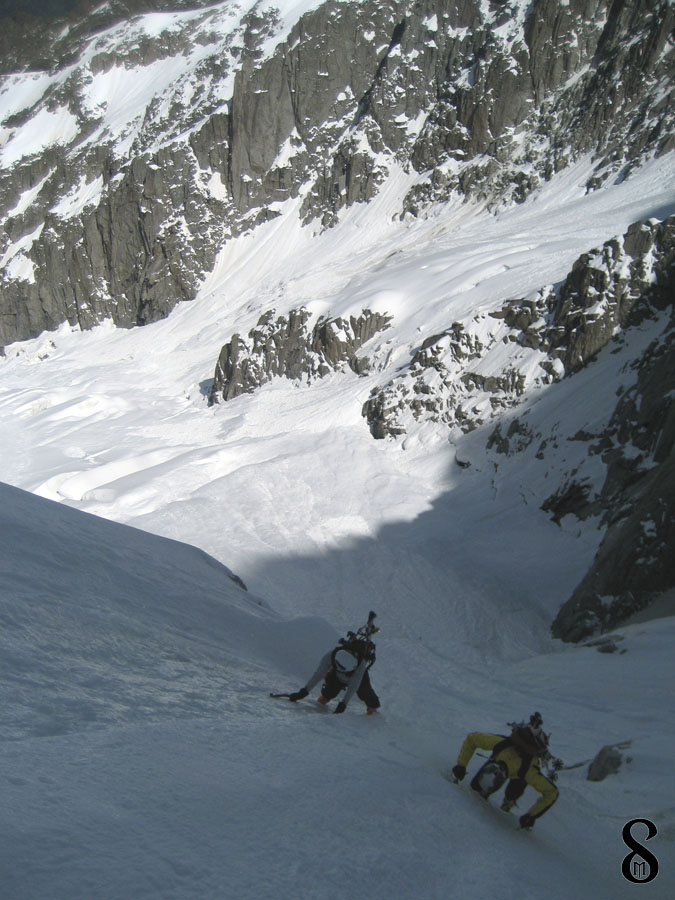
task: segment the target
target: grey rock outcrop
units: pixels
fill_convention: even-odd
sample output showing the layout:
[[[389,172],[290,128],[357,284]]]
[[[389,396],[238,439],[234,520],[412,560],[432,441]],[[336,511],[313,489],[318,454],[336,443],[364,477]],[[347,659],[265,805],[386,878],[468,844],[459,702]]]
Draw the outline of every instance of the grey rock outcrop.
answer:
[[[548,352],[550,371],[561,377],[579,372],[605,345],[627,341],[630,328],[659,313],[669,321],[662,334],[633,364],[637,376],[635,386],[621,395],[605,432],[599,437],[578,435],[606,465],[606,479],[599,494],[591,495],[588,485],[571,479],[542,506],[557,522],[570,513],[582,519],[592,515],[600,516],[606,531],[591,568],[557,615],[552,626],[553,636],[575,642],[599,631],[607,632],[675,586],[675,563],[672,552],[675,541],[675,411],[672,401],[675,379],[675,216],[661,222],[636,222],[625,235],[580,258],[552,302],[526,307],[515,305],[507,310],[506,319],[520,329],[518,341]],[[513,451],[513,442],[499,445],[500,431],[494,432],[497,449]],[[540,315],[548,316],[548,325],[532,331],[532,318],[541,323]]]
[[[357,354],[360,348],[378,332],[387,328],[391,317],[365,310],[358,317],[352,316],[348,321],[342,318],[320,318],[310,327],[310,313],[303,308],[276,318],[273,310],[262,316],[256,327],[250,330],[246,341],[237,333],[223,346],[216,367],[208,402],[228,401],[244,393],[249,393],[276,376],[308,382],[323,377],[332,371],[347,367],[358,374],[364,374],[368,368],[368,359]]]
[[[471,363],[482,358],[487,349],[479,337],[469,332],[462,323],[454,323],[446,332],[428,337],[413,355],[410,364],[403,372],[399,373],[383,388],[373,388],[369,399],[365,402],[362,411],[375,438],[395,437],[406,433],[408,421],[428,421],[459,425],[468,431],[477,425],[465,408],[465,401],[476,394],[476,387],[492,394],[494,407],[510,405],[502,389],[506,383],[512,383],[509,374],[486,378],[471,371]]]
[[[632,746],[632,741],[625,741],[617,744],[606,745],[599,751],[591,762],[588,769],[587,776],[587,780],[597,782],[604,780],[608,775],[617,774],[624,762],[624,754],[621,752],[628,749]],[[630,763],[630,758],[626,756],[625,761]]]
[[[487,199],[506,198],[519,203],[539,184],[586,152],[594,153],[596,169],[588,184],[589,191],[642,157],[648,144],[656,154],[672,150],[672,134],[663,115],[666,107],[672,108],[672,96],[645,100],[644,78],[671,78],[673,61],[669,43],[673,25],[673,9],[646,3],[619,2],[608,6],[580,0],[563,5],[552,0],[539,0],[530,6],[526,20],[518,21],[510,4],[491,4],[493,28],[484,28],[487,22],[471,17],[471,4],[459,4],[458,15],[467,17],[452,24],[464,30],[445,48],[443,73],[437,84],[437,96],[410,158],[417,171],[430,171],[429,178],[413,187],[403,208],[413,214],[457,191]],[[515,136],[525,138],[521,149],[515,149]]]
[[[675,262],[675,216],[663,222],[636,222],[623,237],[606,243],[601,249],[580,257],[561,289],[554,312],[552,326],[544,335],[547,348],[553,357],[561,360],[567,373],[578,371],[604,347],[620,329],[630,327],[655,308],[663,308],[672,302],[673,277],[671,268]]]
[[[178,301],[193,299],[200,274],[212,267],[216,250],[214,234],[223,234],[219,220],[222,204],[193,188],[196,162],[189,152],[174,150],[161,150],[147,159],[138,157],[122,172],[111,176],[106,183],[102,182],[99,202],[76,217],[63,218],[52,212],[46,213],[40,229],[40,239],[32,244],[30,258],[37,277],[13,280],[2,286],[2,310],[0,316],[0,341],[5,342],[19,334],[28,335],[55,328],[64,320],[86,329],[110,316],[121,327],[144,324],[166,316]],[[50,277],[38,278],[41,271]]]
[[[631,254],[632,264],[623,270],[634,277],[612,278],[618,242],[610,242],[605,271],[607,277],[600,287],[614,284],[603,314],[591,324],[591,347],[608,329],[608,323],[638,323],[645,316],[662,309],[670,318],[660,340],[654,341],[643,356],[635,361],[636,384],[620,397],[608,428],[594,448],[608,469],[600,495],[595,499],[593,513],[601,512],[607,530],[591,568],[553,621],[553,635],[574,642],[598,631],[609,630],[675,586],[675,561],[671,550],[675,543],[675,413],[672,398],[675,387],[675,316],[672,303],[675,292],[675,216],[662,223],[636,223],[624,237],[623,249]],[[586,498],[579,494],[577,505],[569,509],[577,515],[585,515]],[[603,291],[591,286],[593,296],[607,299]],[[592,277],[581,281],[596,286],[599,279]],[[576,367],[577,355],[573,354],[572,372]],[[577,347],[584,343],[580,337],[573,342]]]

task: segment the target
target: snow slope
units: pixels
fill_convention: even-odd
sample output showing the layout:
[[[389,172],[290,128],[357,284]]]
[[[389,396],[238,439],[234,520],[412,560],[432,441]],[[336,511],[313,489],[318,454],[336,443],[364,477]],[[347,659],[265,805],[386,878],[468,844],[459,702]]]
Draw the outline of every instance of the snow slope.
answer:
[[[121,332],[105,325],[84,334],[68,328],[10,348],[1,364],[0,407],[4,451],[0,473],[8,483],[112,519],[195,544],[234,569],[256,591],[289,615],[296,611],[299,592],[313,608],[326,614],[336,603],[349,615],[360,615],[367,598],[393,592],[404,606],[421,586],[441,605],[452,589],[489,596],[502,594],[503,569],[494,581],[485,562],[486,549],[509,560],[510,593],[537,606],[549,621],[591,561],[600,534],[591,526],[580,535],[577,522],[558,529],[537,507],[555,488],[550,471],[532,462],[531,478],[510,477],[507,462],[494,479],[488,474],[494,463],[484,458],[485,429],[473,437],[421,426],[399,443],[372,441],[360,410],[372,387],[387,382],[429,335],[563,278],[579,254],[624,231],[633,220],[673,211],[673,162],[666,157],[629,180],[586,195],[587,168],[583,165],[566,171],[530,201],[493,218],[468,205],[448,206],[435,218],[408,224],[392,219],[407,179],[399,172],[373,203],[351,209],[337,228],[317,236],[299,226],[291,203],[285,215],[227,245],[195,302],[182,304],[168,319],[142,329]],[[255,394],[209,410],[205,400],[220,348],[235,330],[245,334],[267,308],[282,313],[303,304],[315,314],[345,315],[369,307],[393,314],[392,326],[364,349],[374,362],[371,376],[332,375],[308,387],[277,379]],[[607,353],[583,374],[529,396],[531,421],[542,431],[599,431],[614,407],[618,379],[625,386],[635,375],[624,368],[628,358]],[[597,460],[567,441],[554,465],[596,467],[589,475],[601,479]],[[371,576],[364,581],[346,574],[340,551],[356,549]],[[445,548],[430,560],[429,528],[459,549],[449,565]],[[455,465],[458,452],[473,462],[470,471]],[[391,542],[381,540],[384,525],[393,527]],[[374,545],[383,563],[377,570],[371,560]],[[632,340],[646,344],[654,335],[648,331]]]
[[[624,628],[621,654],[602,654],[591,648],[572,648],[507,664],[491,659],[486,645],[482,671],[464,664],[460,635],[472,612],[447,629],[447,655],[430,652],[423,639],[405,640],[391,628],[389,611],[383,609],[374,682],[384,703],[378,718],[366,717],[358,700],[338,719],[309,701],[296,705],[268,699],[268,689],[297,687],[313,668],[318,653],[334,641],[343,623],[306,617],[284,620],[232,583],[229,572],[198,550],[120,526],[2,485],[0,492],[2,631],[1,677],[5,726],[0,751],[3,802],[0,817],[0,877],[7,900],[154,900],[158,898],[258,898],[336,900],[347,890],[358,898],[547,898],[592,897],[601,900],[633,896],[637,888],[621,879],[620,864],[629,849],[620,841],[623,823],[637,816],[654,819],[661,830],[650,846],[662,865],[656,880],[640,888],[650,898],[672,897],[675,812],[670,804],[672,727],[663,715],[671,690],[665,677],[674,635],[673,619]],[[467,728],[502,730],[509,715],[528,713],[535,705],[544,709],[553,730],[553,748],[570,763],[592,756],[603,742],[632,740],[631,761],[601,784],[584,781],[585,767],[561,773],[559,802],[531,835],[513,829],[511,821],[441,778],[441,773],[454,759]]]
[[[587,568],[599,541],[598,523],[564,519],[559,529],[539,508],[558,472],[580,465],[597,481],[604,475],[575,442],[562,438],[545,463],[528,454],[496,463],[484,450],[491,425],[467,435],[423,425],[398,442],[372,440],[360,410],[372,387],[386,382],[429,334],[563,278],[578,255],[644,218],[673,213],[675,172],[667,156],[626,180],[585,195],[588,165],[569,168],[524,205],[491,216],[470,205],[448,206],[423,222],[393,220],[408,176],[397,172],[373,203],[347,211],[337,228],[319,235],[299,227],[292,203],[279,218],[227,245],[197,298],[157,324],[124,332],[105,325],[84,334],[68,328],[9,348],[0,365],[2,583],[3,801],[0,882],[9,900],[259,898],[337,900],[346,889],[362,898],[534,898],[672,896],[675,813],[672,802],[672,617],[626,627],[616,653],[562,646],[548,637],[551,617]],[[274,380],[256,394],[208,409],[206,399],[218,352],[234,331],[246,332],[270,306],[282,313],[302,303],[316,315],[382,309],[394,315],[392,329],[370,341],[371,375],[335,374],[310,385]],[[570,763],[591,758],[604,744],[631,741],[631,762],[599,785],[585,781],[585,766],[560,774],[561,800],[530,835],[523,835],[441,778],[469,729],[499,730],[536,709],[543,713],[555,753]],[[267,698],[268,690],[299,687],[340,632],[361,624],[372,607],[383,627],[373,676],[384,710],[374,721],[355,702],[342,718]],[[664,325],[647,322],[618,353],[605,352],[579,376],[528,394],[522,411],[540,431],[562,435],[601,430],[613,408],[617,387],[635,377],[626,364]],[[634,817],[650,817],[660,830],[649,846],[662,863],[658,879],[637,889],[621,878],[622,824]],[[225,565],[246,581],[251,594],[240,591]]]

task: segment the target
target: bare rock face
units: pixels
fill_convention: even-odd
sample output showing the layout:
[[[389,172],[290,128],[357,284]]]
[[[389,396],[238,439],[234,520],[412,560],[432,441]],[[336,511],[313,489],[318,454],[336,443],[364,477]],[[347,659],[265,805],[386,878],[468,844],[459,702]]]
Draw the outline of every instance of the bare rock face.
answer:
[[[609,631],[634,613],[647,607],[675,585],[675,414],[672,397],[675,390],[675,325],[673,321],[663,340],[653,345],[639,364],[637,385],[619,400],[607,433],[603,437],[603,460],[607,465],[607,475],[600,498],[607,530],[590,570],[558,613],[552,627],[553,636],[575,642],[598,631]]]
[[[605,276],[597,290],[598,277],[585,279],[575,272],[575,285],[584,282],[605,307],[591,323],[589,336],[575,335],[569,321],[565,330],[572,371],[576,371],[584,358],[583,346],[593,348],[611,328],[638,322],[652,310],[670,310],[670,325],[634,364],[637,374],[636,385],[620,397],[608,428],[595,448],[607,467],[607,477],[597,500],[607,531],[590,570],[558,613],[552,627],[554,636],[567,640],[577,641],[596,631],[607,631],[675,586],[675,562],[672,551],[675,539],[675,410],[672,399],[675,388],[675,319],[671,300],[675,294],[675,217],[660,223],[636,223],[623,238],[623,249],[632,263],[624,268],[622,278],[617,276],[617,241],[607,245]],[[584,497],[579,504],[583,515]]]
[[[617,331],[638,323],[650,307],[663,308],[671,301],[672,266],[675,261],[675,218],[671,217],[664,222],[636,222],[623,237],[607,243],[598,251],[583,255],[575,264],[562,289],[556,305],[552,327],[547,334],[549,349],[555,357],[561,360],[567,373],[578,371],[608,343]]]
[[[276,376],[296,380],[310,381],[323,377],[332,371],[348,367],[358,374],[364,374],[368,368],[368,359],[357,355],[357,351],[373,336],[387,327],[390,317],[366,310],[358,317],[351,316],[349,321],[342,318],[321,318],[309,329],[310,313],[304,308],[276,318],[274,311],[267,312],[249,333],[246,340],[236,333],[221,350],[209,399],[210,403],[230,400],[244,393],[249,393]]]

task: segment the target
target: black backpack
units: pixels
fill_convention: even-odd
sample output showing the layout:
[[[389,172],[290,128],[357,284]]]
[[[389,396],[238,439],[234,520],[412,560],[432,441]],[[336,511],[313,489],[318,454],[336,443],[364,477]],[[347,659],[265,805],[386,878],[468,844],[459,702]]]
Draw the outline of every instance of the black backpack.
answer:
[[[358,665],[363,659],[367,660],[367,668],[369,668],[374,664],[376,657],[375,650],[375,646],[372,641],[355,637],[356,636],[347,636],[349,637],[340,639],[339,645],[334,650],[332,656],[333,664],[335,667],[335,658],[338,651],[344,650],[352,654],[356,659]]]
[[[535,732],[527,725],[522,723],[516,724],[510,723],[512,726],[512,732],[508,739],[513,746],[523,755],[536,758],[542,757],[546,755],[548,746],[548,737],[543,731]]]
[[[366,624],[356,632],[348,631],[346,637],[339,640],[339,644],[332,653],[332,666],[337,669],[336,662],[336,654],[341,650],[345,650],[354,655],[358,662],[357,665],[365,659],[367,663],[367,669],[371,668],[376,659],[375,644],[370,640],[370,636],[380,631],[374,624],[376,614],[371,610]],[[348,674],[343,667],[339,667],[343,673]]]

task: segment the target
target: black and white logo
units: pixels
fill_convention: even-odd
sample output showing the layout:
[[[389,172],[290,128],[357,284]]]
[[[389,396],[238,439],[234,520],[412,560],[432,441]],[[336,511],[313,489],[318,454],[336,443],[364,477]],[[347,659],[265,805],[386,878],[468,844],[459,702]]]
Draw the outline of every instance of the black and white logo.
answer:
[[[635,825],[642,824],[647,827],[647,834],[644,840],[648,841],[657,834],[657,826],[649,820],[644,818],[636,818],[626,823],[623,828],[622,835],[624,843],[633,851],[624,857],[622,864],[622,875],[629,881],[636,884],[647,883],[655,879],[658,873],[658,861],[655,855],[649,851],[646,847],[633,837],[632,830]]]

